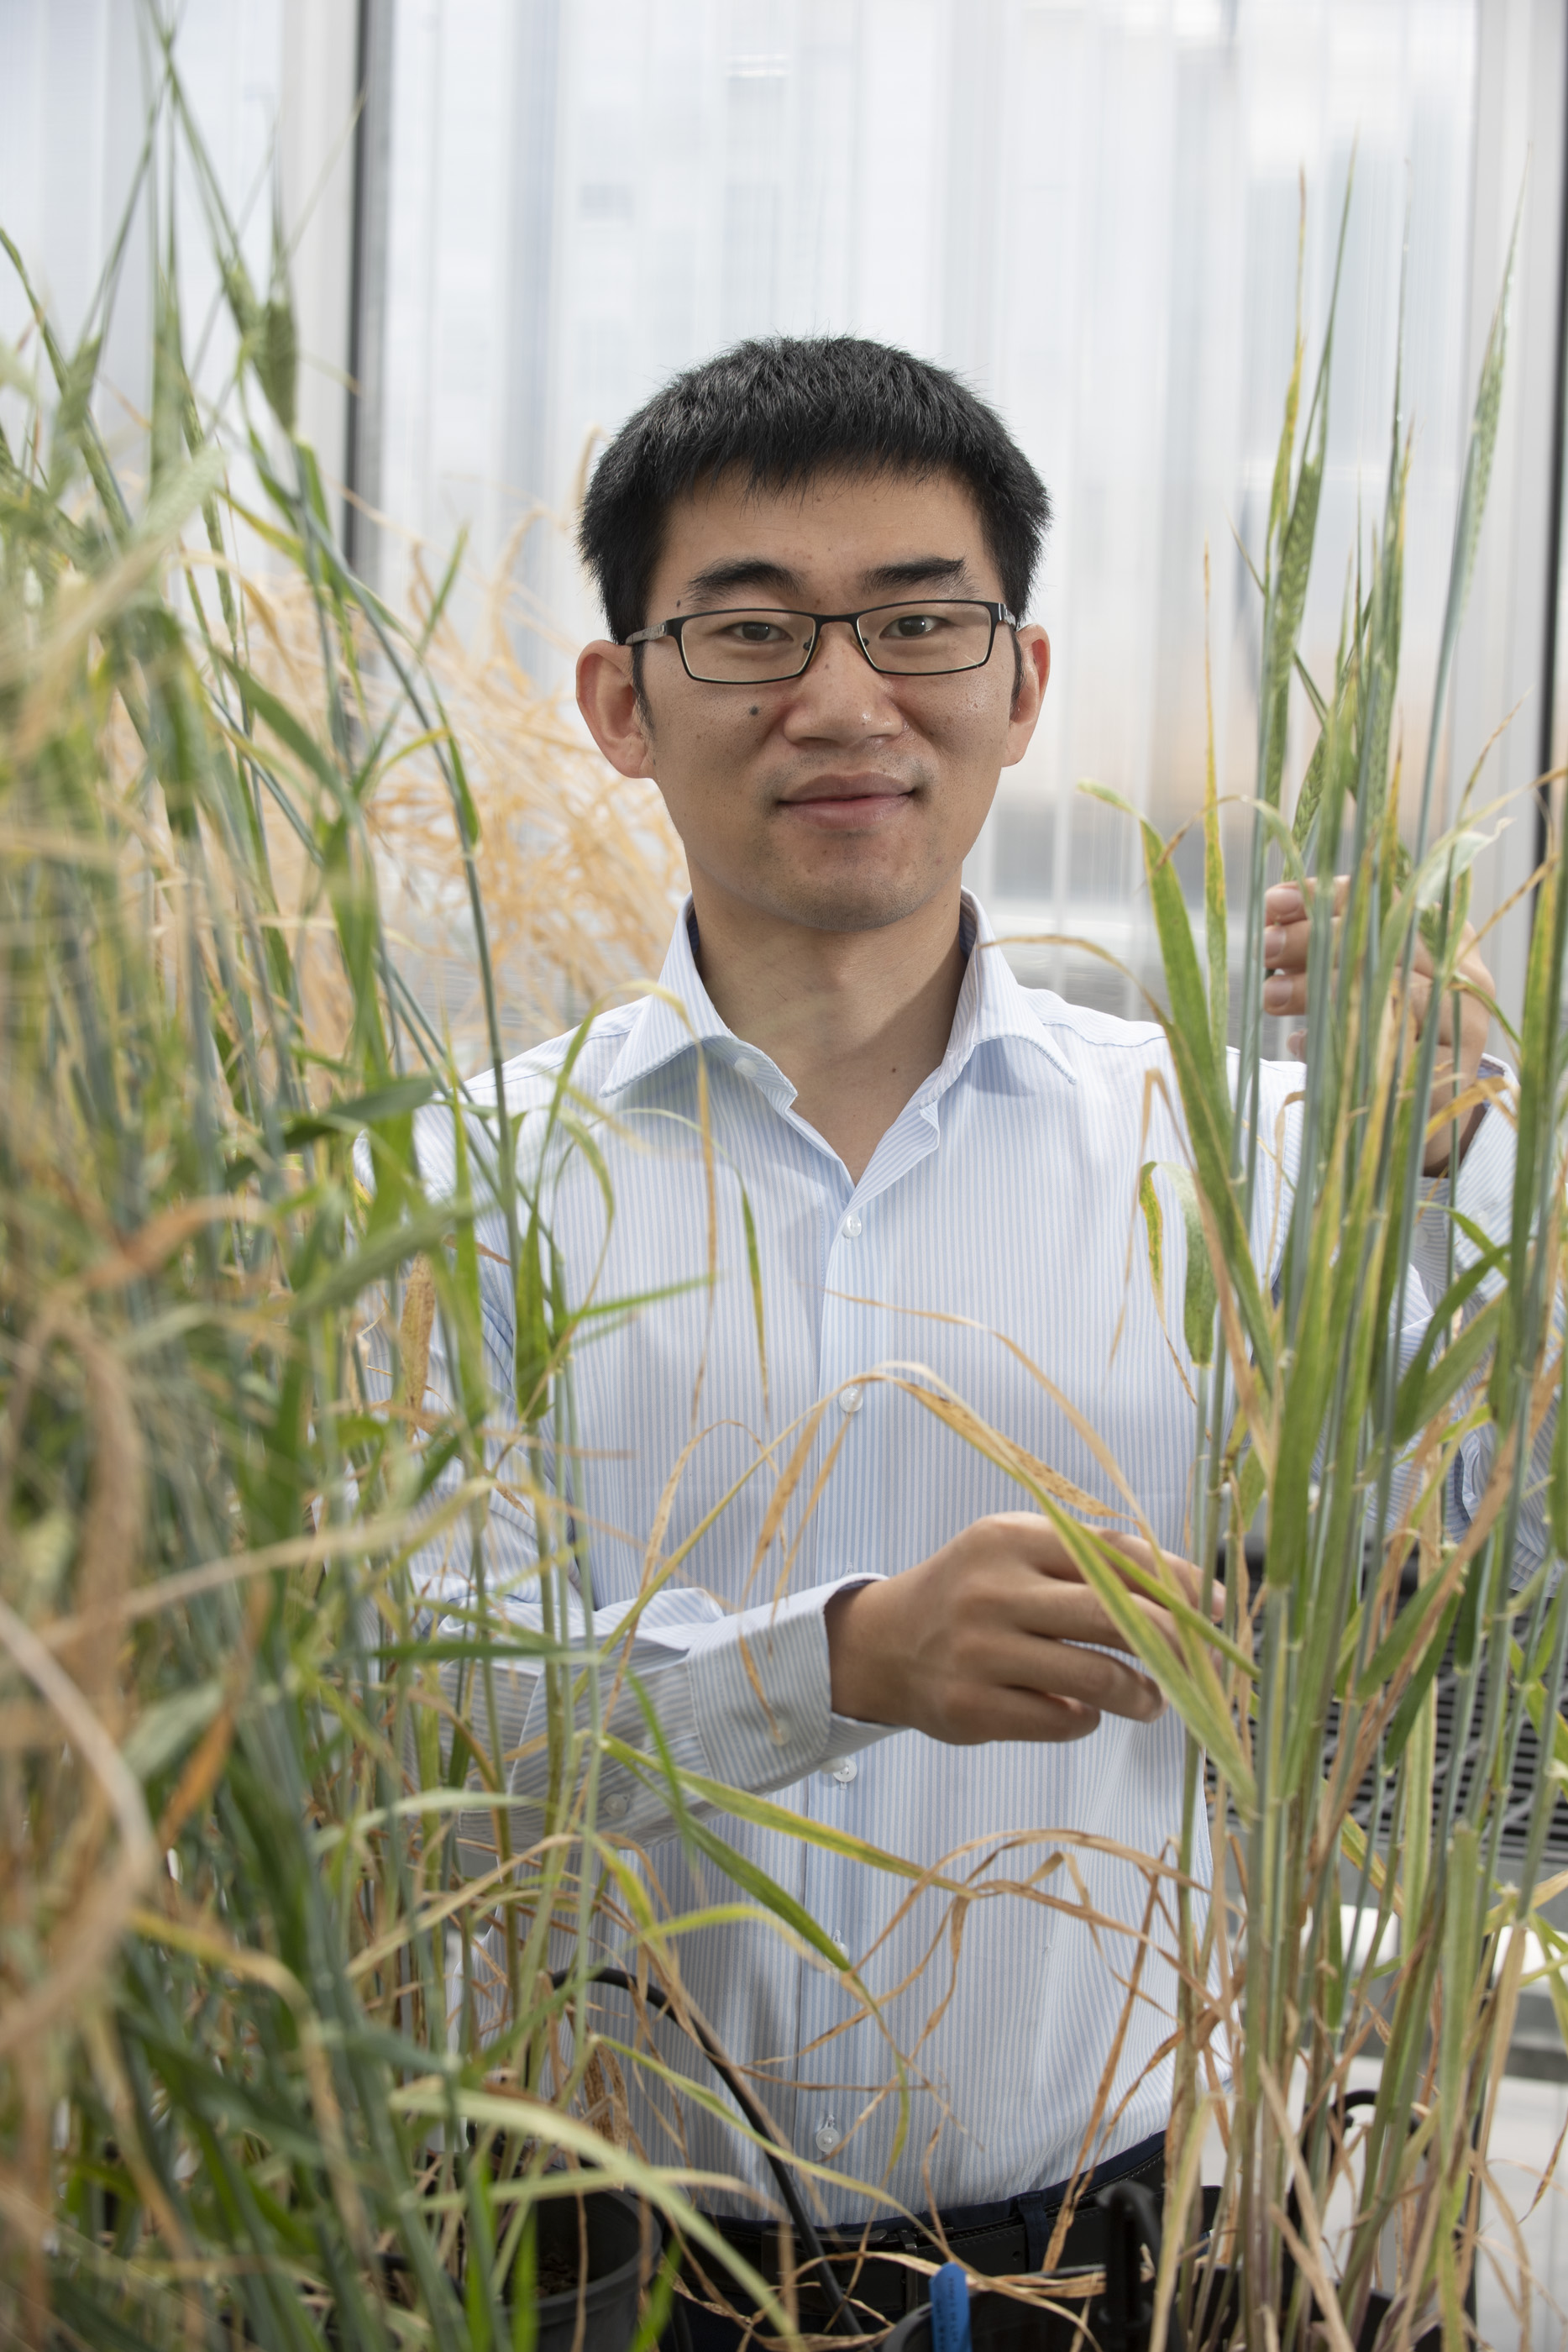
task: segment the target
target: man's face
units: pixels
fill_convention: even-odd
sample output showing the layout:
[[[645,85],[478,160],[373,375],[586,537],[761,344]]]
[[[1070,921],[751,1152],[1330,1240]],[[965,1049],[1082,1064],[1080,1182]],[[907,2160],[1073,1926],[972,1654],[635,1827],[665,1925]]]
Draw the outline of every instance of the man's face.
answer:
[[[698,683],[688,677],[673,640],[644,646],[641,709],[630,695],[630,658],[623,649],[591,647],[580,667],[580,699],[598,741],[622,772],[654,777],[683,841],[699,904],[720,892],[735,906],[814,929],[850,931],[884,927],[912,914],[956,880],[992,801],[1001,766],[1019,761],[1033,731],[1050,665],[1043,630],[1021,630],[1022,677],[1017,688],[1013,632],[999,626],[985,667],[945,676],[887,676],[872,669],[847,625],[821,631],[809,669],[797,679],[750,685]],[[783,493],[753,492],[727,478],[673,508],[648,600],[647,622],[744,604],[839,614],[918,594],[1000,600],[1002,592],[969,491],[953,477],[832,474]]]

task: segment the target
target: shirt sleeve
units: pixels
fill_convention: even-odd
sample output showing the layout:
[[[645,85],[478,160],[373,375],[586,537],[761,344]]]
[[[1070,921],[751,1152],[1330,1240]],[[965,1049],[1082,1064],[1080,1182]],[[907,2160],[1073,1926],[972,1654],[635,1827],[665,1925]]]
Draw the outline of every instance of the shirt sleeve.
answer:
[[[669,1783],[648,1719],[652,1713],[674,1765],[717,1783],[757,1793],[789,1786],[811,1771],[888,1736],[894,1727],[834,1716],[824,1611],[833,1595],[879,1579],[858,1572],[742,1612],[727,1612],[710,1592],[674,1584],[653,1595],[627,1631],[633,1601],[588,1612],[569,1586],[568,1639],[579,1657],[576,1729],[594,1721],[645,1760],[640,1769],[601,1757],[597,1825],[647,1844],[675,1830]],[[498,1653],[481,1678],[467,1657],[441,1665],[443,1696],[488,1748],[493,1729],[510,1810],[512,1850],[526,1851],[542,1832],[549,1772],[543,1666],[522,1653],[543,1638],[538,1538],[533,1511],[503,1437],[487,1441],[486,1465],[492,1482],[482,1534],[486,1615]],[[477,1609],[471,1524],[464,1517],[444,1526],[411,1557],[411,1586],[423,1622],[452,1642],[472,1643]],[[485,1374],[493,1398],[509,1401],[513,1381],[511,1304],[500,1261],[505,1237],[490,1233],[479,1264]],[[455,1402],[440,1314],[431,1323],[423,1412],[434,1421],[445,1417]],[[422,1168],[434,1191],[453,1182],[453,1156],[445,1117],[423,1113],[419,1125]],[[461,1814],[458,1850],[471,1873],[492,1865],[497,1845],[493,1811]],[[367,1334],[367,1360],[390,1386],[391,1346],[384,1326]],[[461,1483],[461,1465],[451,1463],[434,1484],[424,1509],[432,1512]],[[507,1405],[497,1402],[497,1427],[509,1423]],[[686,1800],[688,1812],[716,1810]]]
[[[1506,1244],[1511,1232],[1517,1133],[1511,1108],[1518,1087],[1515,1075],[1506,1064],[1487,1056],[1480,1074],[1497,1082],[1500,1097],[1487,1106],[1457,1171],[1427,1181],[1411,1264],[1423,1297],[1412,1304],[1421,1321],[1406,1314],[1406,1350],[1412,1353],[1452,1280],[1473,1268],[1483,1254],[1479,1234],[1494,1244]],[[1545,1489],[1555,1421],[1555,1411],[1547,1413],[1534,1443],[1526,1474],[1511,1576],[1517,1587],[1539,1566],[1546,1550]],[[1495,1450],[1495,1431],[1487,1427],[1462,1439],[1447,1497],[1449,1532],[1458,1536],[1469,1526],[1485,1494]],[[1494,1267],[1483,1275],[1462,1311],[1467,1323],[1501,1292],[1507,1276]],[[1459,1399],[1474,1397],[1487,1375],[1484,1368],[1467,1383]],[[1555,1309],[1560,1329],[1563,1318],[1561,1294]]]
[[[877,1580],[858,1573],[742,1612],[726,1613],[710,1593],[670,1587],[652,1597],[631,1632],[622,1630],[635,1602],[597,1610],[591,1625],[574,1595],[569,1640],[581,1660],[574,1729],[587,1729],[597,1711],[606,1732],[639,1755],[637,1768],[606,1756],[601,1762],[595,1822],[602,1830],[648,1844],[676,1832],[671,1786],[648,1719],[652,1713],[672,1764],[699,1776],[758,1794],[789,1785],[810,1771],[889,1735],[894,1727],[857,1722],[831,1712],[825,1610],[831,1596]],[[549,1771],[543,1667],[513,1658],[491,1669],[514,1851],[527,1851],[543,1832]],[[497,1843],[489,1813],[472,1811],[459,1817],[459,1854],[470,1874],[494,1864]],[[507,1605],[504,1630],[538,1635],[542,1625],[542,1603],[535,1597]],[[722,1809],[683,1792],[685,1810],[697,1817]],[[471,1612],[444,1621],[442,1633],[472,1632]],[[442,1670],[449,1696],[456,1696],[457,1666]]]

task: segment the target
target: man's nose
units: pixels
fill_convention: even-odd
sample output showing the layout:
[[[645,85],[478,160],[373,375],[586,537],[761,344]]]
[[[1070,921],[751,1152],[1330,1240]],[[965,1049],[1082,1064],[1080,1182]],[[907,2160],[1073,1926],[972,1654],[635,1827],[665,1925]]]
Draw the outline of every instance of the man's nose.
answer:
[[[873,667],[862,653],[852,622],[832,621],[821,627],[809,667],[798,682],[785,725],[787,733],[885,734],[899,731],[904,721],[891,690],[891,681]]]

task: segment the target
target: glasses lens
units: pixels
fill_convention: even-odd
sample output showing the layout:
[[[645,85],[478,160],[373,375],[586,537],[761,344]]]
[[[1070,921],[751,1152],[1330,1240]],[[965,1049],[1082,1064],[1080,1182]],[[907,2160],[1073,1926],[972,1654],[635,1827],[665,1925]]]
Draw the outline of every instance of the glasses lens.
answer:
[[[755,682],[790,677],[802,670],[814,627],[809,616],[777,609],[735,609],[696,615],[686,623],[681,636],[688,668],[695,677],[714,682]]]
[[[983,604],[965,601],[930,600],[883,606],[862,614],[860,625],[862,644],[874,667],[888,673],[950,672],[984,666],[988,656],[992,634],[991,615]]]

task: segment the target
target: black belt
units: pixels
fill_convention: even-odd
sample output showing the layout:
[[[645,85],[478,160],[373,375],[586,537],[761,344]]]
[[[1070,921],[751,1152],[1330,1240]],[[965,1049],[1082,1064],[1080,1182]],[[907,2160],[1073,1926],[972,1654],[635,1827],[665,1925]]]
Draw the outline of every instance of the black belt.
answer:
[[[933,2215],[820,2232],[825,2252],[857,2308],[894,2321],[929,2300],[926,2274],[888,2255],[910,2255],[940,2262],[944,2240],[950,2257],[980,2276],[1013,2276],[1040,2270],[1071,2183],[1066,2181],[1005,2200],[947,2210],[941,2217],[941,2237]],[[1164,2187],[1166,2135],[1164,2130],[1095,2168],[1078,2183],[1078,2202],[1052,2272],[1103,2270],[1108,2247],[1109,2219],[1092,2200],[1100,2189],[1124,2179],[1148,2189],[1158,2200]],[[722,2237],[772,2286],[779,2283],[779,2231],[778,2226],[714,2216]],[[800,2265],[802,2249],[793,2249],[802,2326],[826,2314],[827,2295]],[[732,2284],[716,2281],[730,2303],[736,2300]]]

